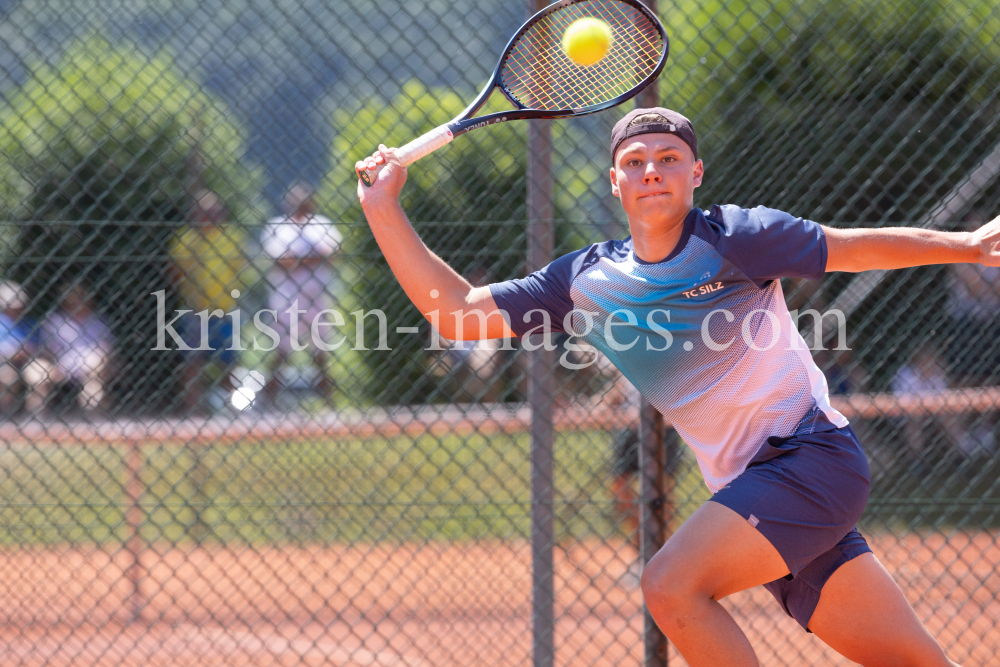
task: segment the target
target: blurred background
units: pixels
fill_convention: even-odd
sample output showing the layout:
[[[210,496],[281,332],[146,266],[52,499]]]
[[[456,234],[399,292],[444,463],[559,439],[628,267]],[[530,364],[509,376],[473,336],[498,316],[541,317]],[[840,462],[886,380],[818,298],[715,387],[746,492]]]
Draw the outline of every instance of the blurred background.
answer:
[[[9,665],[231,664],[568,665],[685,664],[672,650],[656,653],[642,615],[640,546],[660,542],[709,496],[694,462],[666,425],[640,430],[640,399],[605,360],[567,346],[534,357],[520,345],[443,343],[407,299],[382,258],[357,202],[354,162],[380,144],[399,145],[455,116],[477,94],[510,36],[541,3],[485,0],[189,0],[161,1],[0,0],[0,660]],[[837,227],[910,225],[947,230],[971,230],[1000,213],[999,4],[972,0],[659,2],[654,5],[670,37],[670,58],[658,84],[658,101],[693,120],[707,175],[694,204],[766,205]],[[801,328],[871,460],[874,491],[861,529],[953,661],[989,665],[1000,645],[997,417],[1000,407],[1000,270],[963,265],[784,282],[789,309],[843,312],[847,341],[839,340],[832,315],[814,341],[812,317]],[[530,225],[552,236],[551,258],[629,230],[607,179],[609,129],[634,103],[595,116],[547,123],[552,143],[541,160],[523,122],[473,132],[410,168],[403,206],[427,245],[478,286],[527,274]],[[800,630],[768,595],[749,591],[726,600],[767,665],[848,665]],[[529,171],[548,161],[553,184],[548,216],[528,210]],[[547,549],[550,625],[539,635],[538,548]],[[532,495],[538,450],[552,457],[547,500]],[[659,465],[648,489],[637,475],[640,447]],[[297,346],[285,310],[294,305],[303,313]],[[549,532],[532,531],[541,511],[549,512]],[[386,314],[385,341],[379,339],[374,308]],[[317,335],[308,325],[318,317],[336,325]],[[638,498],[659,501],[644,518]]]

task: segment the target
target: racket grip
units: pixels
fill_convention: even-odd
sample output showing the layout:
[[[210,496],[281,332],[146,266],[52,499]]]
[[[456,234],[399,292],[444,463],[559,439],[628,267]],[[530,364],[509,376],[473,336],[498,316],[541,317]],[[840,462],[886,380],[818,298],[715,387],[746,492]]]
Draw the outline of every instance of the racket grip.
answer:
[[[398,149],[396,155],[404,167],[408,166],[414,162],[449,143],[454,139],[454,135],[447,125],[442,125],[419,137]],[[363,170],[358,173],[359,179],[367,186],[372,186],[372,180],[367,171]]]
[[[421,158],[446,145],[454,139],[454,135],[447,125],[442,125],[415,139],[397,150],[397,155],[403,166],[407,166]]]

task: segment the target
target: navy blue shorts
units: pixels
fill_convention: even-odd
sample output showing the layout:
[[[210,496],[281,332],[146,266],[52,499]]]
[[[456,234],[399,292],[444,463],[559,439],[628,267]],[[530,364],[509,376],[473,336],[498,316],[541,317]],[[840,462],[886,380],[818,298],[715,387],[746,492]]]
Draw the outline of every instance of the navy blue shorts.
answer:
[[[736,511],[764,535],[780,554],[790,570],[790,575],[764,585],[790,616],[806,629],[827,580],[841,565],[871,550],[855,527],[869,497],[870,477],[868,462],[853,430],[848,426],[840,429],[795,435],[788,438],[770,437],[741,474],[710,499]]]

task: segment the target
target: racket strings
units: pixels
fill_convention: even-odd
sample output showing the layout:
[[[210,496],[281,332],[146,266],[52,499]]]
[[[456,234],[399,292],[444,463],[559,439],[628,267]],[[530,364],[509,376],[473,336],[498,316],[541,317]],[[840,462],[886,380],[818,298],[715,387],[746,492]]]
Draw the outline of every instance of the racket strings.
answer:
[[[632,89],[653,72],[666,46],[657,27],[641,10],[617,0],[585,0],[556,10],[533,24],[514,45],[504,63],[500,78],[512,97],[527,107],[544,110],[581,109],[610,101]],[[610,26],[613,36],[611,48],[602,60],[591,66],[578,66],[562,50],[562,36],[571,23],[586,16],[599,18]]]
[[[554,49],[548,48],[553,40],[549,39],[548,44],[537,38],[532,40],[531,49],[536,54],[535,61],[524,62],[522,57],[513,61],[517,64],[511,68],[527,91],[531,106],[549,109],[587,107],[612,99],[634,87],[655,67],[656,58],[642,68],[642,59],[635,49],[627,48],[628,40],[623,40],[619,34],[616,40],[619,48],[612,48],[599,66],[584,68],[571,63],[562,53],[561,44]],[[644,35],[636,35],[633,30],[619,31],[630,33],[629,37],[643,39]],[[550,36],[542,34],[543,39]]]

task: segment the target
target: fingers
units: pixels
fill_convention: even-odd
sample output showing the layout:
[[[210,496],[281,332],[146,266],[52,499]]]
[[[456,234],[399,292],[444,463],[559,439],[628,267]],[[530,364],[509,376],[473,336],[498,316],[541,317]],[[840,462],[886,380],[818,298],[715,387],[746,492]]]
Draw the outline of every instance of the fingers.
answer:
[[[377,176],[380,166],[384,164],[384,160],[380,154],[376,153],[355,163],[355,169],[359,177],[368,184]],[[362,172],[373,172],[368,175],[368,179],[364,179]]]
[[[357,161],[355,165],[355,170],[358,174],[359,178],[367,184],[369,180],[373,182],[377,178],[379,173],[389,164],[399,164],[396,155],[396,149],[387,147],[383,144],[379,144],[379,148],[369,156]],[[368,179],[366,181],[364,172],[367,172]]]
[[[380,143],[378,153],[385,161],[387,163],[400,164],[397,155],[397,148],[390,148]]]

